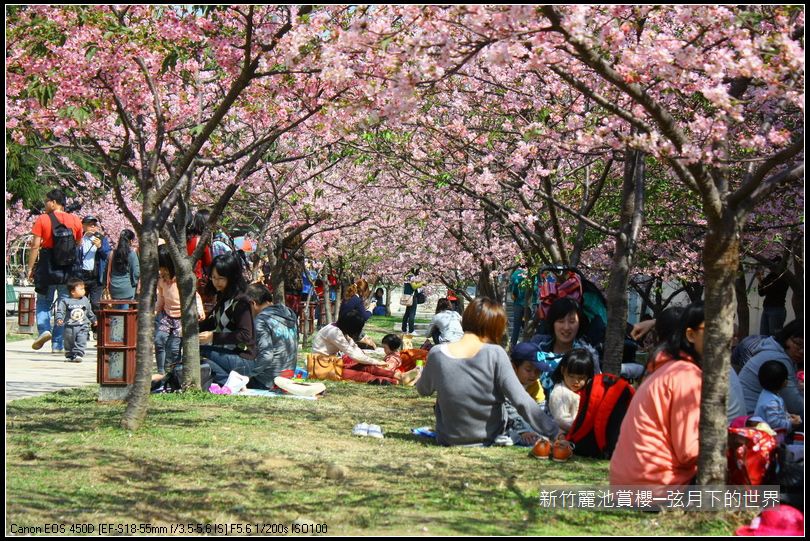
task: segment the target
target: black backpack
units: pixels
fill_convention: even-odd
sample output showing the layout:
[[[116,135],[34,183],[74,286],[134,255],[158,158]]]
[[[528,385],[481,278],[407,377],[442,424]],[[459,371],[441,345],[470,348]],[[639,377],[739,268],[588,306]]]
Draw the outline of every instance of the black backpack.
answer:
[[[53,212],[49,214],[52,223],[53,245],[51,252],[51,264],[54,269],[70,270],[77,260],[77,249],[76,242],[73,230],[57,220]]]

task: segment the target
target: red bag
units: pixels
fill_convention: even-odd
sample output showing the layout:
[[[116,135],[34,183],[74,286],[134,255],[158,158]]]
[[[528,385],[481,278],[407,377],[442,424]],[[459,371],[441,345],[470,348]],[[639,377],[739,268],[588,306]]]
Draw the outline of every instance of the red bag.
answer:
[[[579,276],[576,272],[569,270],[560,277],[561,284],[553,273],[547,271],[542,273],[540,277],[540,284],[537,313],[538,319],[545,320],[551,306],[556,300],[567,297],[571,297],[581,305],[583,297],[583,289],[582,282]]]
[[[771,435],[756,428],[728,428],[728,485],[757,485],[768,484],[774,481],[777,461],[776,452],[777,444],[776,439]]]
[[[428,351],[421,349],[407,349],[400,352],[400,356],[402,363],[397,369],[399,372],[406,372],[416,368],[416,362],[420,360],[426,362]]]

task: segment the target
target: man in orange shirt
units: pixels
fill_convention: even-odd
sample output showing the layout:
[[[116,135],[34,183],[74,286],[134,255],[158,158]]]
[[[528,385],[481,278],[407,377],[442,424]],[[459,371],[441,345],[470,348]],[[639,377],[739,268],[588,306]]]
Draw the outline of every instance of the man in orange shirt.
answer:
[[[31,347],[38,351],[43,344],[52,338],[52,351],[59,354],[63,353],[63,327],[55,326],[51,334],[51,308],[54,302],[54,296],[58,295],[57,299],[68,299],[67,281],[71,272],[53,268],[51,261],[51,252],[54,245],[52,215],[56,220],[72,230],[78,247],[82,240],[83,232],[81,221],[75,215],[65,212],[66,196],[61,189],[53,189],[46,195],[45,212],[37,218],[32,229],[33,236],[28,257],[28,278],[34,282],[37,295],[36,306],[37,327],[40,334]]]

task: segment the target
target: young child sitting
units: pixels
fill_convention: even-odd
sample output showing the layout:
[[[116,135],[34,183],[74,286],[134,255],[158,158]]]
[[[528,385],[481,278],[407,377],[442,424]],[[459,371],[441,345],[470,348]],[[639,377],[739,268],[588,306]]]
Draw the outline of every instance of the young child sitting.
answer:
[[[540,403],[546,400],[545,394],[539,380],[541,370],[537,358],[537,353],[541,350],[536,344],[529,342],[522,342],[515,345],[511,354],[511,361],[519,380],[526,390],[528,394],[534,398],[536,402]]]
[[[170,368],[181,361],[180,349],[182,333],[180,295],[175,276],[175,268],[168,251],[165,246],[160,246],[158,250],[159,268],[159,278],[157,286],[156,316],[157,324],[157,329],[155,333],[155,354],[158,374],[165,374],[167,366]],[[204,311],[202,297],[195,292],[198,316],[200,320],[204,319]],[[167,360],[167,350],[170,356]]]
[[[383,347],[385,354],[384,362],[386,363],[386,369],[391,370],[397,370],[402,364],[402,360],[399,353],[402,346],[402,339],[398,336],[394,334],[388,334],[382,338]]]
[[[85,295],[85,285],[83,280],[76,278],[70,278],[67,283],[70,298],[58,300],[56,312],[56,325],[64,327],[64,342],[65,362],[82,362],[90,330],[91,323],[95,325],[96,317],[92,310],[90,301]]]
[[[537,353],[541,350],[536,344],[529,342],[523,342],[515,345],[511,354],[511,362],[519,381],[523,385],[527,392],[536,402],[541,403],[545,401],[545,395],[539,380],[541,370],[537,360]],[[540,437],[528,423],[524,420],[510,403],[506,400],[505,405],[508,418],[506,432],[515,445],[532,446]]]
[[[384,292],[382,287],[378,287],[374,294],[373,299],[376,305],[372,312],[372,315],[379,316],[383,316],[387,315],[387,312],[384,301]]]
[[[762,418],[777,434],[778,441],[783,441],[788,432],[802,423],[799,415],[787,413],[783,398],[778,395],[779,391],[787,385],[788,377],[787,367],[781,362],[774,360],[765,362],[761,367],[758,374],[760,383],[763,389],[759,396],[754,412],[754,416]]]
[[[570,428],[577,416],[580,400],[580,392],[593,377],[595,369],[591,354],[587,350],[575,348],[564,355],[559,365],[552,375],[552,379],[555,383],[548,400],[549,411],[561,430],[567,432]]]

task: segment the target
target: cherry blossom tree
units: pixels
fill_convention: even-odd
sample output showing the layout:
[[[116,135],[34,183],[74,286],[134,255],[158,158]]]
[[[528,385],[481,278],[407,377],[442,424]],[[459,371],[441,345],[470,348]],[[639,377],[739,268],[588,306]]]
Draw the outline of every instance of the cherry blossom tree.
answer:
[[[157,275],[157,238],[184,189],[195,175],[195,170],[223,149],[224,133],[216,131],[253,80],[290,77],[298,60],[307,55],[307,45],[317,40],[329,15],[328,10],[309,19],[310,7],[226,8],[203,14],[162,7],[135,6],[86,8],[82,7],[56,8],[41,6],[21,11],[10,27],[11,40],[8,50],[10,112],[20,128],[49,129],[54,138],[92,145],[104,160],[106,180],[113,186],[117,203],[139,234],[142,280],[139,297],[138,364],[136,379],[122,424],[131,430],[139,427],[145,417],[150,381],[154,320],[154,293]],[[127,207],[121,189],[124,167],[134,170],[143,207],[140,218]],[[249,172],[261,156],[257,151],[268,147],[275,135],[263,134],[237,156],[224,159],[229,163],[244,159],[242,172]],[[283,101],[267,115],[285,115]],[[239,174],[235,182],[244,181],[248,174]],[[293,94],[299,89],[290,83]]]

